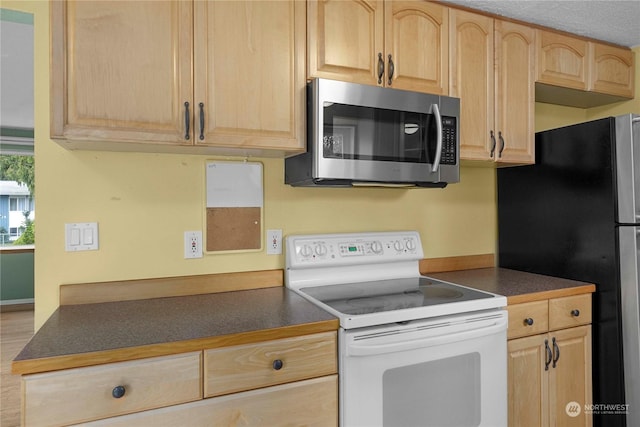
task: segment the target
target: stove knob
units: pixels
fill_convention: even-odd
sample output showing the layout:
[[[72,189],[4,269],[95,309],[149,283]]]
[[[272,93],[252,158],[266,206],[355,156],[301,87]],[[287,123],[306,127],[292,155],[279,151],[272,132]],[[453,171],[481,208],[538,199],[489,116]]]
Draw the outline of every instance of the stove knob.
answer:
[[[316,244],[315,251],[316,255],[321,256],[322,256],[326,255],[327,251],[327,247],[325,245],[321,244],[317,245]]]
[[[313,251],[311,247],[308,245],[303,245],[300,251],[300,255],[304,258],[307,258],[313,255]]]
[[[404,247],[401,241],[395,241],[394,243],[394,247],[397,251],[401,251],[405,248]]]
[[[410,239],[406,241],[406,248],[410,251],[412,251],[416,249],[416,244],[414,240],[412,239]]]
[[[381,254],[383,251],[383,245],[378,241],[373,241],[371,245],[371,251],[376,254]]]

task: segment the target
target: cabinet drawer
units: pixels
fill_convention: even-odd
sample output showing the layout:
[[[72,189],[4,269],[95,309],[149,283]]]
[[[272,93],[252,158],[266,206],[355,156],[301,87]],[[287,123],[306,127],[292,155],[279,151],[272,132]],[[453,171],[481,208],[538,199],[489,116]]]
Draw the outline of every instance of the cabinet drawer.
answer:
[[[171,427],[180,426],[197,427],[256,426],[284,426],[333,427],[338,425],[338,379],[337,374],[323,377],[202,400],[166,408],[158,409],[82,424],[87,427]]]
[[[187,402],[201,399],[201,351],[184,354],[115,363],[105,365],[72,369],[48,373],[28,375],[23,377],[23,414],[24,426],[54,426],[93,420]],[[118,398],[113,396],[118,392],[113,390],[120,385],[124,388],[124,395]]]
[[[215,396],[326,375],[337,373],[337,354],[336,331],[317,334],[225,348],[206,350],[204,354],[204,397]]]
[[[549,300],[549,315],[550,329],[553,330],[588,324],[592,322],[591,294],[585,294],[559,298],[554,298]]]
[[[507,307],[509,316],[508,327],[508,339],[548,332],[549,327],[548,318],[548,300],[511,305]]]

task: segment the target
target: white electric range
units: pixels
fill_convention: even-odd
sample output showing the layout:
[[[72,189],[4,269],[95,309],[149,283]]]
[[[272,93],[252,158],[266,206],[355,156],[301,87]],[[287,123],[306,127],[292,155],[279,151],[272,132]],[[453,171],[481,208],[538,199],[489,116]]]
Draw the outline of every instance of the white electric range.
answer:
[[[287,236],[286,242],[286,261],[285,282],[287,287],[339,318],[340,421],[342,426],[484,426],[507,425],[506,358],[506,336],[507,318],[506,297],[422,276],[419,271],[419,262],[424,256],[419,233],[414,231],[384,232]]]

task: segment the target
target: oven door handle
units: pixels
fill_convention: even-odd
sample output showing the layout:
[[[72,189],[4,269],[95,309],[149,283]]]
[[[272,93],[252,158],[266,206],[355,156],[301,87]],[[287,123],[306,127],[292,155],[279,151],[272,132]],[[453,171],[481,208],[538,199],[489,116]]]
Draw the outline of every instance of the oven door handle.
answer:
[[[477,328],[464,330],[459,332],[445,333],[420,339],[416,339],[386,344],[368,345],[359,345],[351,343],[346,344],[347,356],[372,356],[381,354],[412,350],[450,343],[482,337],[499,333],[505,330],[505,344],[506,342],[506,336],[507,318],[505,317],[498,319],[490,326],[480,326]]]
[[[436,104],[432,104],[432,110],[436,118],[437,138],[437,143],[435,156],[433,164],[431,171],[434,173],[438,171],[440,165],[442,152],[443,142],[443,133],[442,120],[438,105]]]

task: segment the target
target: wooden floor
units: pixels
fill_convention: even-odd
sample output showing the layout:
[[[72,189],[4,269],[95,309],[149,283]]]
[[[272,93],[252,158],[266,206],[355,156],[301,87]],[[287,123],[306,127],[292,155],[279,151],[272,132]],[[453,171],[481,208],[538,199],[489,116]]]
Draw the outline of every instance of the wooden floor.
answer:
[[[1,358],[0,375],[0,427],[16,427],[20,426],[20,407],[21,389],[20,376],[12,375],[10,370],[11,366],[11,361],[30,339],[33,334],[33,328],[34,322],[33,311],[29,310],[27,311],[4,311],[0,313],[0,354]]]

